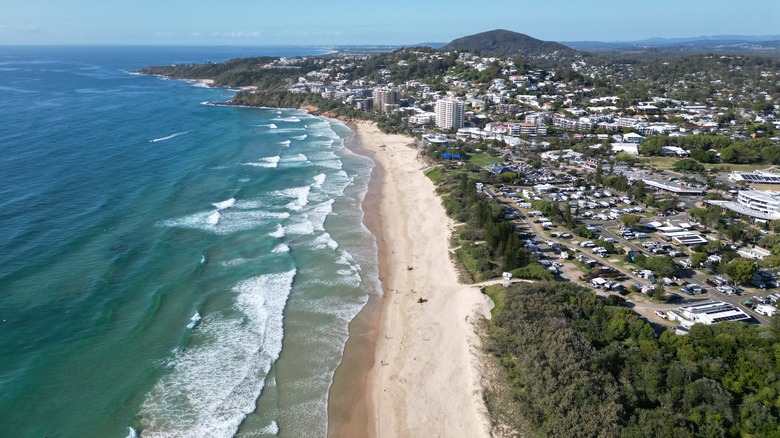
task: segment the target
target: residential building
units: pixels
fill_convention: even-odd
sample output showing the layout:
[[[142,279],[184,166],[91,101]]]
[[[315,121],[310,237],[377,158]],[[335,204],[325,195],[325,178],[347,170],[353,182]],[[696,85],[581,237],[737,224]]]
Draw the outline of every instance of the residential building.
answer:
[[[392,109],[397,108],[400,103],[400,93],[396,90],[385,88],[376,88],[373,92],[373,96],[374,108],[378,111],[387,113]]]
[[[453,99],[441,99],[436,102],[435,110],[436,116],[436,126],[443,129],[458,129],[463,127],[464,115],[464,104],[462,101]]]

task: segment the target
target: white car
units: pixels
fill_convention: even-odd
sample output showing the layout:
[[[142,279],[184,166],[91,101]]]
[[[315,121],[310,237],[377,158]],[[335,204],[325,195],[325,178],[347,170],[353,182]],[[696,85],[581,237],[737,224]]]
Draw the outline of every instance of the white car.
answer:
[[[656,310],[655,313],[658,317],[665,319],[669,318],[668,317],[667,314],[662,311],[658,310]]]

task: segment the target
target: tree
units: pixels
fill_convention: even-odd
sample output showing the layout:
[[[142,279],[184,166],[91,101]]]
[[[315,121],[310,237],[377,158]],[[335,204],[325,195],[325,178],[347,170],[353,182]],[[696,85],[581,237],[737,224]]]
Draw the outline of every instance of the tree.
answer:
[[[695,268],[699,267],[705,263],[708,257],[707,253],[701,252],[694,252],[691,256],[691,266]]]
[[[688,173],[699,173],[704,171],[705,169],[704,165],[693,159],[683,159],[674,163],[673,167],[676,171]]]
[[[619,221],[623,223],[624,228],[629,228],[633,227],[639,223],[641,218],[637,215],[631,214],[623,214],[619,217]]]
[[[597,165],[594,176],[594,181],[597,186],[601,186],[603,182],[603,166],[601,160],[599,160],[597,164]]]
[[[650,269],[657,277],[671,277],[674,275],[675,269],[674,263],[672,258],[668,256],[653,256],[646,259],[644,263],[645,269]]]
[[[632,187],[630,191],[630,195],[632,199],[638,202],[644,199],[646,195],[646,191],[647,187],[645,182],[641,180],[637,180],[633,182]]]
[[[678,200],[675,198],[670,197],[666,197],[666,198],[662,200],[657,203],[657,207],[659,211],[670,211],[674,210],[677,206]]]
[[[757,268],[753,260],[741,257],[737,257],[727,264],[725,270],[726,274],[735,281],[741,284],[745,284],[751,280],[756,272]]]

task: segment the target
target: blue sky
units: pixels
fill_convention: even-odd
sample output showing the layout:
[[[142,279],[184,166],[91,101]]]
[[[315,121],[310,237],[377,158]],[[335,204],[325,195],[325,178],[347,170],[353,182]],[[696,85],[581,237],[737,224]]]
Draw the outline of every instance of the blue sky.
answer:
[[[320,45],[343,44],[411,44],[423,42],[446,42],[458,37],[493,29],[502,28],[524,33],[539,39],[558,41],[631,41],[654,37],[672,38],[711,35],[780,35],[780,0],[656,0],[652,1],[612,0],[560,0],[556,1],[498,0],[483,2],[456,0],[389,0],[384,2],[348,0],[338,1],[316,0],[226,0],[0,0],[0,44],[117,44],[190,45]]]

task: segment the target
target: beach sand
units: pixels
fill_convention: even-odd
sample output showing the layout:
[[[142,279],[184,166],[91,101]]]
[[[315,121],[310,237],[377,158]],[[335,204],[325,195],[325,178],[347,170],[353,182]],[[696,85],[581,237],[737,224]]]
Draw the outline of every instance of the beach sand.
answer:
[[[489,315],[491,301],[476,288],[460,284],[450,256],[449,239],[453,224],[446,214],[432,183],[423,173],[423,163],[417,157],[417,150],[407,146],[415,140],[406,136],[382,134],[373,123],[360,122],[351,126],[356,132],[353,149],[372,157],[377,165],[364,205],[366,223],[377,238],[383,296],[373,300],[351,326],[344,361],[337,371],[329,402],[329,436],[381,436],[472,437],[489,436],[490,422],[483,400],[481,377],[482,353],[474,322]]]

